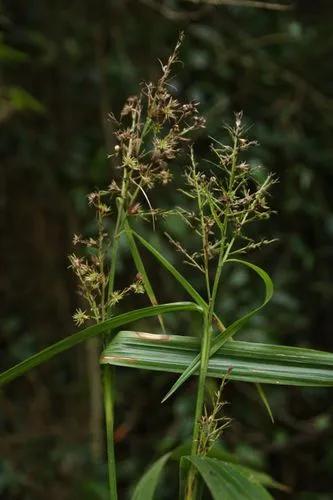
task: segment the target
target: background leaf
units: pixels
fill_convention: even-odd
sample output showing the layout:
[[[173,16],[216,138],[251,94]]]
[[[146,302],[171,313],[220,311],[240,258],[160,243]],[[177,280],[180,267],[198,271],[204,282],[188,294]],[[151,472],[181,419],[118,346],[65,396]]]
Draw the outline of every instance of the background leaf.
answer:
[[[158,484],[159,479],[165,465],[169,458],[172,453],[167,453],[157,460],[145,473],[140,480],[136,487],[131,500],[153,500],[156,488]]]
[[[41,113],[45,112],[45,108],[41,102],[34,97],[28,92],[22,88],[11,86],[13,87],[9,87],[7,92],[9,100],[12,105],[16,110],[21,111],[29,110],[34,112]]]

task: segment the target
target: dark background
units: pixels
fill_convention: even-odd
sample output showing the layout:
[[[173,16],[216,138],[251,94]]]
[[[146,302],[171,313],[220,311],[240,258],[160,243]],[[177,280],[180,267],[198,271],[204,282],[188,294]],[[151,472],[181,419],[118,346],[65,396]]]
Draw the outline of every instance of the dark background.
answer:
[[[279,238],[279,242],[249,258],[271,272],[276,287],[273,301],[238,338],[333,350],[332,329],[333,158],[332,139],[333,105],[333,3],[328,0],[297,0],[289,11],[239,6],[196,4],[187,1],[121,0],[30,2],[11,0],[1,4],[0,76],[1,176],[0,193],[1,213],[1,369],[6,368],[74,330],[71,315],[79,303],[67,258],[72,249],[72,233],[90,229],[94,216],[86,207],[86,194],[96,187],[107,185],[115,172],[105,155],[113,148],[112,129],[105,116],[111,110],[117,113],[128,95],[136,92],[141,81],[158,76],[158,58],[167,58],[181,29],[187,34],[181,55],[185,67],[177,67],[177,84],[182,97],[199,99],[209,135],[224,137],[223,124],[232,120],[234,111],[243,110],[252,136],[260,142],[251,158],[277,174],[281,182],[274,187],[273,207],[278,212],[268,224],[259,226],[258,232]],[[0,397],[0,499],[106,499],[106,464],[96,436],[91,434],[96,408],[89,389],[96,374],[91,348],[79,347],[2,389]],[[273,427],[252,385],[230,383],[227,388],[228,412],[234,423],[225,435],[224,445],[244,462],[265,470],[292,488],[292,493],[274,493],[275,499],[326,500],[333,498],[333,469],[332,390],[266,387],[276,421]],[[194,379],[166,406],[158,403],[174,378],[161,374],[150,374],[118,369],[117,420],[116,429],[120,498],[124,499],[148,463],[190,436],[195,384]],[[224,291],[223,312],[227,322],[257,303],[261,290],[246,272],[234,269]],[[149,265],[162,302],[187,298],[174,282],[151,261]],[[122,284],[133,279],[134,270],[125,251],[117,274]],[[176,332],[191,333],[191,324],[186,317],[169,319],[169,327]],[[170,475],[158,498],[175,498],[175,476]],[[173,205],[177,200],[173,190],[163,192],[163,205]],[[172,258],[168,244],[160,240],[166,254]],[[203,154],[208,141],[198,139]],[[144,329],[154,329],[156,323],[150,322]],[[152,242],[158,237],[147,233]]]

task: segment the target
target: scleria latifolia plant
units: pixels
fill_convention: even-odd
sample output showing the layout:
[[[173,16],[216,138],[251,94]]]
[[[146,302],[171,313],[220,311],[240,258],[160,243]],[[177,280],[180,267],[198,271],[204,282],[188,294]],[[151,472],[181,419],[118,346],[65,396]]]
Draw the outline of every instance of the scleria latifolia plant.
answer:
[[[70,255],[69,264],[77,278],[81,304],[73,316],[76,325],[81,329],[0,374],[0,384],[5,384],[64,351],[93,337],[100,337],[100,364],[103,383],[109,494],[110,500],[118,499],[114,433],[116,389],[113,374],[116,366],[176,373],[180,375],[162,400],[165,405],[188,378],[197,375],[197,387],[191,444],[167,452],[148,469],[134,489],[132,500],[153,500],[162,470],[170,459],[178,460],[180,468],[179,498],[189,500],[212,498],[216,500],[260,500],[273,498],[266,488],[285,488],[269,476],[249,468],[221,454],[219,443],[223,434],[232,423],[230,416],[225,414],[224,387],[228,380],[239,380],[254,384],[270,415],[271,411],[262,384],[277,384],[320,387],[333,385],[333,354],[313,350],[238,341],[233,338],[269,301],[273,293],[273,282],[264,270],[244,258],[245,254],[270,244],[273,240],[263,238],[257,241],[252,238],[251,226],[269,218],[272,212],[269,202],[271,186],[277,181],[271,173],[263,179],[247,160],[248,150],[257,144],[248,138],[241,113],[236,113],[233,125],[226,127],[228,138],[222,141],[213,138],[210,149],[202,159],[196,151],[195,142],[196,133],[205,133],[205,121],[199,114],[197,102],[181,102],[175,95],[172,78],[182,40],[182,35],[167,62],[161,64],[161,77],[154,83],[143,84],[138,94],[128,98],[118,118],[109,113],[115,130],[116,147],[109,154],[114,166],[114,177],[106,181],[107,186],[88,195],[88,203],[95,212],[96,230],[92,235],[74,235],[75,252]],[[223,309],[225,270],[227,265],[244,267],[261,280],[265,291],[263,301],[255,308],[225,326],[219,311]],[[140,233],[144,223],[151,223],[151,230],[163,233],[163,219],[187,225],[193,237],[190,242],[178,242],[173,234],[164,233],[175,252],[180,252],[190,274],[190,280],[185,276],[182,266],[178,269]],[[151,271],[140,253],[142,249],[147,250],[155,264],[160,266],[190,299],[186,302],[159,303],[149,277]],[[175,335],[168,331],[163,315],[184,311],[200,316],[202,328],[184,335]],[[153,206],[151,191],[158,186],[168,190],[170,186],[180,192],[181,205],[167,209]],[[132,255],[133,267],[128,274],[129,282],[124,286],[117,286],[117,272],[123,240]],[[160,325],[151,332],[121,331],[122,326],[157,316]],[[150,305],[119,313],[119,303],[130,294],[135,304],[135,294],[145,294]],[[221,380],[209,404],[207,378]],[[187,162],[179,181],[173,182],[173,168],[179,168],[185,157]],[[195,289],[190,281],[195,271],[201,276],[201,284]]]

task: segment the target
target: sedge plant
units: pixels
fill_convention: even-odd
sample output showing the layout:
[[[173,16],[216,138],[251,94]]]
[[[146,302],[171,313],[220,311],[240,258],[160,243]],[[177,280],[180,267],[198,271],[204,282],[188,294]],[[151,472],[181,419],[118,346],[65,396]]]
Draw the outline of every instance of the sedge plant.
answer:
[[[115,175],[107,187],[88,194],[88,202],[95,213],[96,231],[88,236],[74,235],[74,244],[79,250],[69,256],[70,266],[77,277],[82,306],[75,311],[73,318],[79,330],[0,374],[0,385],[5,384],[55,356],[93,337],[100,338],[101,355],[100,359],[104,393],[105,427],[110,500],[118,499],[115,450],[114,445],[115,393],[113,370],[118,366],[178,373],[179,377],[166,395],[161,395],[164,405],[190,376],[197,376],[197,390],[190,449],[172,450],[158,459],[145,473],[134,490],[132,500],[153,500],[162,469],[172,457],[180,461],[179,498],[189,500],[208,498],[227,500],[249,499],[256,500],[273,498],[266,488],[283,487],[267,475],[234,463],[214,451],[216,444],[232,420],[224,414],[225,405],[223,389],[228,379],[254,383],[266,407],[271,412],[262,384],[277,384],[307,386],[333,386],[333,354],[313,350],[233,340],[234,335],[269,302],[273,292],[273,284],[267,272],[242,257],[249,251],[270,244],[272,240],[262,239],[255,242],[251,237],[250,225],[269,218],[272,212],[269,203],[270,189],[276,181],[270,174],[263,181],[246,161],[246,151],[256,143],[247,139],[241,113],[235,114],[235,123],[227,127],[229,139],[223,142],[214,139],[206,158],[198,158],[193,144],[196,131],[205,128],[205,120],[199,115],[197,102],[181,102],[174,96],[171,77],[173,68],[177,62],[182,36],[165,64],[161,62],[161,77],[154,83],[144,84],[137,96],[129,96],[118,118],[110,114],[115,130],[116,146],[110,154],[116,167]],[[258,306],[226,326],[218,313],[224,270],[226,265],[244,266],[263,282],[264,298]],[[194,248],[176,240],[172,234],[165,235],[176,252],[180,252],[191,271],[200,273],[203,287],[196,289],[180,270],[134,228],[137,217],[149,221],[156,232],[161,226],[160,217],[178,218],[191,228]],[[142,248],[148,251],[155,261],[189,297],[190,301],[159,304],[141,253]],[[185,154],[189,160],[177,187],[182,195],[183,205],[167,210],[152,207],[150,191],[157,185],[167,188],[173,180],[172,167]],[[200,315],[202,327],[196,336],[174,335],[166,330],[163,314],[184,311]],[[133,258],[132,278],[125,287],[117,287],[117,272],[122,238],[127,245]],[[118,314],[118,303],[129,294],[146,294],[150,305]],[[124,325],[157,316],[160,326],[158,332],[119,331]],[[222,381],[211,402],[207,401],[207,377]]]

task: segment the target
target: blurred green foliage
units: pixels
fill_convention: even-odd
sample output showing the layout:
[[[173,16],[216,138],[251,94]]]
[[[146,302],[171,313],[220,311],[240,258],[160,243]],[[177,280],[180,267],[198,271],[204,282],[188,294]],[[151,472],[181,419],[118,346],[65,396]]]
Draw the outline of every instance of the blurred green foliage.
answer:
[[[2,274],[1,369],[8,366],[73,330],[71,315],[79,302],[67,260],[73,232],[90,229],[92,222],[84,195],[95,187],[108,183],[117,172],[106,154],[113,149],[112,127],[106,116],[111,109],[117,114],[128,94],[135,93],[139,83],[155,77],[159,69],[157,58],[167,58],[181,29],[186,33],[181,65],[174,81],[176,93],[200,100],[209,135],[224,139],[223,124],[232,120],[233,112],[243,108],[250,136],[261,143],[251,154],[250,161],[278,174],[280,182],[275,188],[273,203],[278,215],[257,230],[279,239],[278,243],[250,257],[271,273],[276,289],[271,305],[251,322],[251,328],[240,334],[242,338],[333,350],[331,329],[333,229],[333,156],[332,141],[333,109],[332,30],[333,4],[329,1],[296,0],[291,9],[279,11],[174,0],[121,0],[36,2],[2,1],[0,51],[1,75],[0,85],[1,167],[0,201],[2,210]],[[95,463],[90,454],[89,415],[89,382],[85,348],[79,348],[7,387],[1,395],[0,498],[23,500],[48,499],[106,498],[105,463]],[[278,493],[276,499],[327,500],[333,496],[332,468],[333,464],[332,398],[329,390],[266,388],[277,423],[273,427],[252,386],[230,383],[226,391],[234,424],[225,435],[225,448],[238,454],[245,463],[264,468],[278,480],[291,486],[293,494]],[[171,382],[171,376],[156,374],[147,392],[147,374],[118,369],[117,430],[121,499],[125,497],[149,462],[190,436],[195,384],[192,380],[168,405],[160,406],[160,400]],[[229,321],[258,302],[260,287],[242,268],[229,271],[220,301],[222,317]],[[151,261],[151,273],[161,300],[184,298],[182,291]],[[176,332],[190,333],[196,328],[186,315],[169,318],[168,327]],[[177,193],[172,190],[153,194],[152,206],[177,204]],[[121,282],[131,281],[130,256],[125,252],[118,273]],[[186,228],[175,227],[171,219],[162,228],[184,239],[192,238]],[[174,481],[169,480],[159,498],[170,499],[175,495]],[[172,257],[168,244],[149,233],[150,241],[162,247],[166,256]],[[198,154],[205,154],[210,141],[204,134],[198,138]],[[175,165],[175,175],[181,175],[182,165]]]

